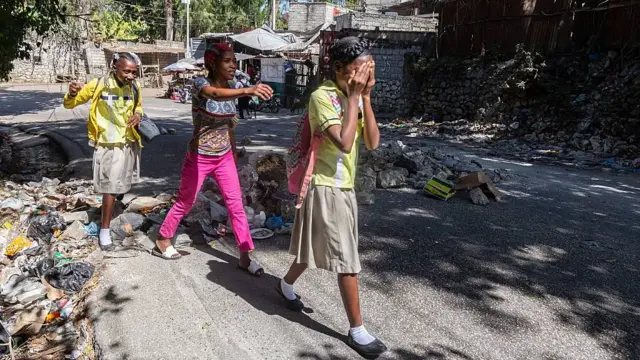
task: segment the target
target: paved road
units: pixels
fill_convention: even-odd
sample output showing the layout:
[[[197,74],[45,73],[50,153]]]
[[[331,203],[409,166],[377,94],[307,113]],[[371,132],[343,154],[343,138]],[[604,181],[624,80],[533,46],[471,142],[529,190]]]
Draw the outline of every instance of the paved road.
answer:
[[[640,178],[500,160],[453,148],[447,150],[463,156],[475,157],[487,167],[506,167],[519,176],[499,187],[508,195],[504,203],[479,208],[459,196],[448,202],[436,201],[410,190],[379,191],[375,205],[361,209],[362,299],[366,325],[392,348],[384,359],[640,359]],[[292,259],[286,254],[287,238],[275,238],[257,243],[256,258],[263,263],[268,273],[258,280],[236,271],[233,246],[217,243],[215,248],[199,247],[178,262],[170,262],[144,255],[134,258],[112,260],[106,269],[103,284],[95,294],[96,337],[106,359],[354,359],[358,358],[342,341],[347,324],[334,275],[317,270],[303,275],[297,290],[310,309],[302,315],[283,310],[273,287]],[[164,126],[176,128],[179,134],[158,139],[144,150],[142,171],[146,181],[135,190],[142,193],[176,187],[181,160],[190,131],[188,106],[145,96],[146,110]],[[11,116],[13,121],[45,123],[58,96],[23,89],[19,92],[0,90],[0,115]],[[292,117],[280,116],[249,121],[241,126],[239,135],[248,134],[256,141],[248,151],[286,146],[292,130]],[[70,137],[84,138],[84,121],[70,119],[58,108],[55,125]],[[42,104],[14,105],[22,99],[36,99]]]

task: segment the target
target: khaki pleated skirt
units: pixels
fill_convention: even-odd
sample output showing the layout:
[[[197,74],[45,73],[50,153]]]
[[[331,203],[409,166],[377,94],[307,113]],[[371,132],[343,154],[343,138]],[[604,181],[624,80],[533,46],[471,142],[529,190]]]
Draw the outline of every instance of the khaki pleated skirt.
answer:
[[[136,143],[130,143],[119,145],[101,145],[95,148],[93,159],[93,175],[94,189],[97,193],[106,194],[126,194],[131,188],[133,183],[135,183],[139,180],[140,166],[140,146]]]
[[[301,208],[297,210],[292,232],[289,254],[297,256],[296,263],[306,263],[309,268],[319,268],[338,273],[356,274],[360,272],[361,268],[358,251],[358,212],[355,191],[325,186],[311,186]]]

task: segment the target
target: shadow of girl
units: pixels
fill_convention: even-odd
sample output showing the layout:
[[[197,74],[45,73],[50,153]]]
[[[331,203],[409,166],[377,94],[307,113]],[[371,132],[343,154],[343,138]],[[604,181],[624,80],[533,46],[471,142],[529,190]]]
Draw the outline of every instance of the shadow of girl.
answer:
[[[207,246],[203,246],[198,249],[210,254],[224,262],[212,260],[208,261],[211,271],[206,278],[240,297],[256,309],[268,315],[277,315],[306,327],[311,330],[337,339],[344,342],[347,337],[312,319],[303,312],[298,313],[286,309],[283,301],[276,291],[276,287],[280,279],[270,274],[266,273],[259,278],[254,277],[243,272],[237,268],[238,259],[230,255]],[[312,313],[313,310],[306,308],[305,313]]]

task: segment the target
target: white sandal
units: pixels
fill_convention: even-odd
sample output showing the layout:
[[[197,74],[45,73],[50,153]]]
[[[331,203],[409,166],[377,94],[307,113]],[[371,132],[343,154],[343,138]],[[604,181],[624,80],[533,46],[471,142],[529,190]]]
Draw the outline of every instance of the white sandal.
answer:
[[[245,267],[240,266],[240,264],[238,264],[238,268],[242,270],[247,272],[252,275],[258,277],[264,274],[264,270],[260,265],[259,263],[253,260],[251,260],[249,266],[245,268]]]
[[[171,245],[166,248],[164,252],[161,252],[159,248],[156,246],[152,251],[152,255],[160,257],[166,260],[176,260],[181,258],[183,256]]]

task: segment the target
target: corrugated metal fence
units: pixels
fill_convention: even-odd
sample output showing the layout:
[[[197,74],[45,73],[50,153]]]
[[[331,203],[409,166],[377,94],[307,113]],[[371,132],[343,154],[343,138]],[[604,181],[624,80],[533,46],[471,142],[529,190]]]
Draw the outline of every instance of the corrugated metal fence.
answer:
[[[595,51],[614,48],[629,48],[640,45],[640,2],[635,0],[627,1],[607,1],[599,8],[577,8],[573,0],[454,0],[442,3],[440,13],[440,33],[439,50],[441,55],[476,55],[486,51],[512,52],[517,44],[523,43],[527,49],[541,51],[547,54],[569,52],[573,50],[587,48]]]

